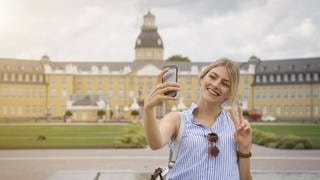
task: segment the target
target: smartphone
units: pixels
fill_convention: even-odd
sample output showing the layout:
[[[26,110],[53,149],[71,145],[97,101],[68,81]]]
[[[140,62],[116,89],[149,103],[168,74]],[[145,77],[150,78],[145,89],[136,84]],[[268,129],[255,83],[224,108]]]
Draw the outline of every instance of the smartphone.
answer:
[[[178,67],[175,65],[169,65],[171,66],[166,66],[162,69],[169,68],[169,69],[163,76],[162,80],[163,84],[165,82],[177,82],[178,80]],[[177,95],[177,91],[170,91],[163,93],[167,96],[175,97]]]

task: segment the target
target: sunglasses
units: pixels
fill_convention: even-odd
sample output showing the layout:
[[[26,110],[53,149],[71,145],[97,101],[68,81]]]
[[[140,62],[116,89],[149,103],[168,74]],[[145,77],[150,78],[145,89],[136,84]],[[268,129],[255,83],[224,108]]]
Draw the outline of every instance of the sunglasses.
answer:
[[[216,133],[210,132],[212,133],[208,133],[207,136],[206,136],[209,143],[209,146],[208,153],[212,156],[216,157],[218,155],[219,151],[218,146],[217,148],[216,143],[218,140],[218,135]]]

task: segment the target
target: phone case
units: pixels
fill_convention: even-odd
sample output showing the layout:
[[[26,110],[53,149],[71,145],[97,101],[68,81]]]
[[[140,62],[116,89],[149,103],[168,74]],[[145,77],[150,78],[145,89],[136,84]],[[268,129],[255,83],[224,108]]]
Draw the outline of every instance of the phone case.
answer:
[[[172,65],[164,67],[165,68],[169,67],[170,68],[168,72],[164,74],[163,79],[162,77],[162,82],[177,82],[178,78],[178,67],[175,65]],[[167,96],[175,97],[177,94],[177,92],[175,91],[170,91],[163,93]]]

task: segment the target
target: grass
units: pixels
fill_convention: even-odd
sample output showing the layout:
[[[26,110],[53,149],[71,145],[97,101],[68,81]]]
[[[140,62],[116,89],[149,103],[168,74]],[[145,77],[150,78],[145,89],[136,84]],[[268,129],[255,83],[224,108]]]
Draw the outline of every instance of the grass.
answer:
[[[72,126],[66,125],[11,125],[9,126],[0,126],[0,148],[97,148],[126,147],[126,145],[119,142],[119,138],[125,133],[127,125],[70,125]],[[46,138],[43,140],[39,140],[38,137],[43,136]]]
[[[103,125],[0,125],[0,149],[15,148],[122,148],[133,147],[128,144],[120,142],[120,138],[125,136],[130,125],[114,125]],[[264,124],[262,125],[253,123],[251,128],[273,133],[280,136],[289,134],[309,138],[311,141],[314,148],[320,149],[320,126],[315,124],[306,125],[292,124]],[[38,140],[38,136],[44,136],[46,140]],[[139,131],[143,131],[142,129],[138,129]]]
[[[320,149],[320,126],[316,124],[311,124],[307,125],[303,124],[281,125],[274,124],[272,125],[267,125],[251,124],[252,128],[267,132],[273,133],[276,135],[281,136],[290,135],[294,135],[307,138],[310,139],[314,149]]]

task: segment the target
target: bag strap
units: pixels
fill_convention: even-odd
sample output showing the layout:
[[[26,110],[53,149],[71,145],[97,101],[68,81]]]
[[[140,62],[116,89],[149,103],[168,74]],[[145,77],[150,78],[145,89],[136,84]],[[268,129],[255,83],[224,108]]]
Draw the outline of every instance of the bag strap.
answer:
[[[178,115],[179,113],[180,121],[180,125],[179,130],[177,136],[175,140],[175,145],[173,150],[174,151],[170,150],[169,161],[168,165],[169,169],[173,169],[172,168],[174,165],[177,158],[181,142],[182,138],[182,135],[185,128],[184,129],[185,125],[185,116],[183,112],[179,112]]]

